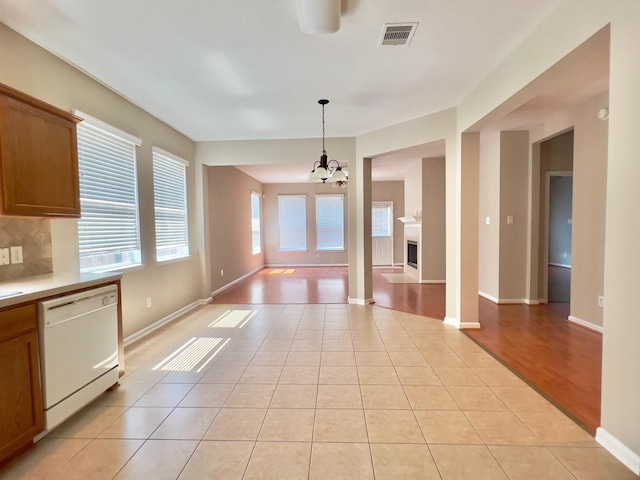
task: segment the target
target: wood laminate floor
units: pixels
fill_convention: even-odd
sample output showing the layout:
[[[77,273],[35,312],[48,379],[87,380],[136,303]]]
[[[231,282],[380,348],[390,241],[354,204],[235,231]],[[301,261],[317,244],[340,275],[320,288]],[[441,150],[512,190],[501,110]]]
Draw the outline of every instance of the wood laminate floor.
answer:
[[[567,322],[569,303],[554,303],[536,306],[516,305],[497,305],[480,297],[480,313],[481,331],[466,330],[466,334],[503,362],[572,417],[593,435],[600,422],[600,403],[602,335]],[[346,267],[303,267],[288,275],[272,275],[269,269],[264,269],[214,298],[213,304],[326,304],[347,303],[348,289],[348,272]],[[445,311],[445,285],[391,284],[383,277],[384,273],[401,272],[401,269],[376,268],[373,272],[373,296],[377,306],[442,319]]]

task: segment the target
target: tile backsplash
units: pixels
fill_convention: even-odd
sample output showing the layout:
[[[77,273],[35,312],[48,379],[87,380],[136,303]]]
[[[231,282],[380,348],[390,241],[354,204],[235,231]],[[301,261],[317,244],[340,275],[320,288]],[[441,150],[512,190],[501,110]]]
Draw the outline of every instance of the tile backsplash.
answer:
[[[6,281],[20,278],[49,273],[53,272],[51,237],[50,219],[13,218],[0,217],[0,248],[8,248],[12,246],[22,246],[23,263],[19,264],[0,265],[0,281]]]

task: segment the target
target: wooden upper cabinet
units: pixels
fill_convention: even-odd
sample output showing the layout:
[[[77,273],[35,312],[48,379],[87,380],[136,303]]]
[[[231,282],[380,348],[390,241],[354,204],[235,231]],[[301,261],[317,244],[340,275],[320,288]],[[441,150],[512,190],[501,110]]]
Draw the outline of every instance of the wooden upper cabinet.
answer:
[[[0,215],[52,217],[80,217],[80,204],[76,128],[76,123],[81,120],[73,115],[6,86],[0,83],[0,185],[2,189],[0,204]]]

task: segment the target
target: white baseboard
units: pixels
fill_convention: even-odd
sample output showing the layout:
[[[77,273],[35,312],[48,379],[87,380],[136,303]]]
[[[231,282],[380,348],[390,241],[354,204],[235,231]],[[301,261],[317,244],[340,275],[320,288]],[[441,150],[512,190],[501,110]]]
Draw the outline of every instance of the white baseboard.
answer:
[[[528,299],[500,299],[479,290],[478,294],[484,298],[485,298],[497,304],[523,304],[528,303]]]
[[[201,305],[205,305],[211,301],[211,297],[197,300],[186,306],[166,316],[146,327],[125,338],[124,339],[124,346],[127,346],[151,333],[161,327]]]
[[[423,284],[446,284],[446,280],[420,280],[420,283]]]
[[[564,264],[554,263],[549,262],[549,265],[558,267],[571,269],[571,265]]]
[[[568,316],[568,321],[579,325],[588,329],[599,333],[603,333],[603,327],[571,315]]]
[[[627,467],[636,475],[640,475],[640,456],[634,452],[616,438],[601,427],[596,430],[595,440]]]
[[[331,264],[323,263],[321,264],[268,264],[260,268],[285,268],[306,267],[347,267],[349,263],[335,264]]]
[[[541,303],[540,300],[537,300],[525,299],[525,303],[528,305],[539,305]]]
[[[240,282],[261,270],[266,266],[260,266],[239,278],[227,284],[222,287],[211,293],[211,298],[216,296]]]
[[[458,319],[451,317],[445,317],[443,323],[454,327],[458,329],[480,329],[481,327],[480,322],[462,322]]]
[[[460,327],[460,323],[458,319],[451,317],[446,317],[446,315],[443,321],[443,322],[445,325],[449,325],[459,329]]]
[[[365,299],[361,299],[348,297],[348,304],[361,305],[365,305],[374,304],[375,302],[373,298]]]
[[[478,294],[482,297],[493,302],[494,303],[499,303],[499,299],[498,298],[484,292],[480,291],[478,291]]]

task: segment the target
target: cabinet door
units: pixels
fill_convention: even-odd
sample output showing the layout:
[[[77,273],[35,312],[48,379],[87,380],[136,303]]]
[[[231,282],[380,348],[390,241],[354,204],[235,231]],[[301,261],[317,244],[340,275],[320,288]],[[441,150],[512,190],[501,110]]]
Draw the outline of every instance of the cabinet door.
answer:
[[[75,123],[12,98],[0,94],[0,139],[1,151],[0,156],[3,193],[2,213],[10,215],[80,217],[80,209],[76,133]]]
[[[38,332],[33,330],[18,336],[0,342],[0,426],[0,462],[13,453],[30,444],[35,436],[43,430],[44,426],[42,395],[39,370]]]

